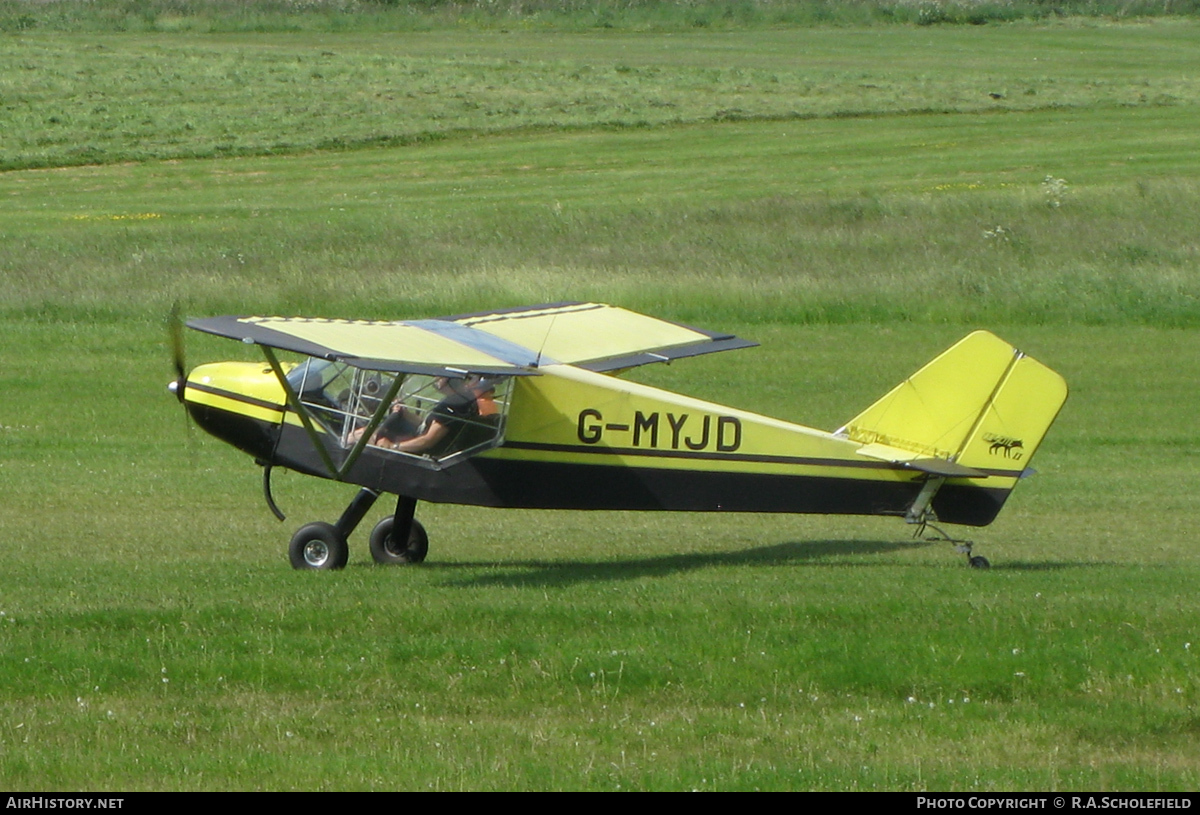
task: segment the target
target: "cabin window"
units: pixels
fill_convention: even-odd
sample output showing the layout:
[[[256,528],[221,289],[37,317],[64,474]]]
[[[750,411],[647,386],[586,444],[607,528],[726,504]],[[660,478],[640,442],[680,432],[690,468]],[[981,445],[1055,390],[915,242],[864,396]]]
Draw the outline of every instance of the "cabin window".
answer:
[[[337,363],[313,358],[309,358],[291,369],[287,374],[288,382],[298,395],[302,405],[308,409],[310,416],[331,433],[340,434],[350,418],[348,410],[357,370],[344,363]]]
[[[378,449],[446,464],[501,444],[511,391],[511,378],[471,374],[458,377],[446,377],[359,370],[344,404],[347,422],[341,427],[343,444],[350,448],[370,429],[368,445]],[[396,375],[402,379],[396,394],[373,429],[371,425],[396,381]]]
[[[309,358],[289,370],[286,377],[312,419],[327,432],[338,437],[343,447],[352,448],[366,431],[371,428],[369,447],[443,464],[459,460],[502,443],[511,392],[511,377],[471,374],[455,377],[395,373],[357,368],[343,363]],[[399,376],[401,384],[374,428],[370,427]]]

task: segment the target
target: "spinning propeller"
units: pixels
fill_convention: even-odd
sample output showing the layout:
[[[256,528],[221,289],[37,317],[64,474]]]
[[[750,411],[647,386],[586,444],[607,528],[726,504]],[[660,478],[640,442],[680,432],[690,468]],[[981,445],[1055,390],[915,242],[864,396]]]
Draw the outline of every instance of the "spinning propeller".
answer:
[[[185,392],[188,376],[185,357],[183,333],[184,325],[179,304],[175,301],[167,318],[168,340],[176,377],[168,384],[168,388],[181,404],[185,403]],[[273,466],[270,461],[261,460],[257,462],[263,466],[263,490],[267,505],[274,515],[281,521],[287,519],[274,500],[271,489],[271,477]],[[185,410],[189,450],[193,450],[192,415]]]
[[[183,333],[184,325],[179,304],[177,300],[173,305],[166,319],[169,346],[176,377],[166,386],[182,406],[185,402],[184,392],[188,377],[185,358]],[[185,407],[184,416],[189,457],[194,467],[195,461],[195,438],[192,425],[193,421],[191,414]]]
[[[167,319],[168,336],[176,377],[167,387],[174,394],[180,403],[184,403],[184,390],[187,378],[184,350],[183,331],[183,325],[178,301],[172,307]]]

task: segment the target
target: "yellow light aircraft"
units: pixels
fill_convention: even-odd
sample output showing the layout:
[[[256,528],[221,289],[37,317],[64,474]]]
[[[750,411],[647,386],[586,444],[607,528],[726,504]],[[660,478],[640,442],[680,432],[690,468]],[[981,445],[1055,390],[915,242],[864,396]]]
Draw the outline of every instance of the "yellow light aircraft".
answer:
[[[264,493],[270,509],[283,521],[271,495],[270,473],[277,466],[362,487],[336,523],[310,522],[296,533],[289,546],[290,563],[297,569],[338,569],[348,562],[348,538],[382,492],[398,495],[395,513],[381,521],[370,535],[370,553],[379,564],[423,561],[429,540],[413,513],[419,500],[498,507],[895,515],[922,529],[933,521],[979,526],[990,524],[1019,480],[1068,394],[1061,376],[986,331],[972,332],[835,432],[825,432],[619,379],[614,374],[633,366],[755,345],[732,335],[708,332],[597,303],[562,303],[434,319],[390,322],[264,317],[217,317],[188,321],[190,328],[260,346],[265,363],[229,362],[201,365],[188,373],[183,363],[179,320],[172,320],[178,378],[169,386],[203,429],[251,455],[264,467]],[[966,541],[956,541],[974,567],[988,567]],[[276,350],[302,355],[299,362],[280,361]]]

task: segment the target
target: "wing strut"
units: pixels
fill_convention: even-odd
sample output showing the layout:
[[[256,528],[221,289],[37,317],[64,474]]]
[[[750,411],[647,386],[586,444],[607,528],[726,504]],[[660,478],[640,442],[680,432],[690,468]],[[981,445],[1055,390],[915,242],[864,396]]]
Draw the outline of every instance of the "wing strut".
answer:
[[[298,395],[287,378],[277,358],[269,346],[261,345],[262,351],[286,394],[289,404],[299,417],[316,450],[329,472],[331,477],[341,480],[339,471],[322,441],[313,424],[310,416],[301,403]]]
[[[371,437],[383,421],[403,383],[404,377],[397,375],[368,423],[363,430],[359,438],[338,471],[339,478],[344,477],[364,450]]]
[[[339,467],[334,462],[312,422],[311,417],[288,379],[271,347],[260,345],[267,360],[286,393],[289,404],[299,417],[305,430],[331,476],[338,480],[343,480],[350,469],[361,455],[371,436],[385,419],[391,404],[402,386],[404,376],[395,376],[388,390],[356,443]],[[272,500],[269,486],[270,466],[268,465],[264,475],[264,489],[268,504],[274,514],[282,521],[284,517]]]

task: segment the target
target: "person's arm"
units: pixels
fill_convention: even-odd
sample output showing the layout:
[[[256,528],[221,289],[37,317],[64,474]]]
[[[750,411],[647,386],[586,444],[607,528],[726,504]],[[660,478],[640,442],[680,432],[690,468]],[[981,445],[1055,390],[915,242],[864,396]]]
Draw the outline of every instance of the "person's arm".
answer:
[[[391,448],[400,452],[413,453],[420,453],[432,447],[444,437],[448,431],[447,425],[437,419],[433,419],[428,422],[426,430],[418,436],[397,443]]]

